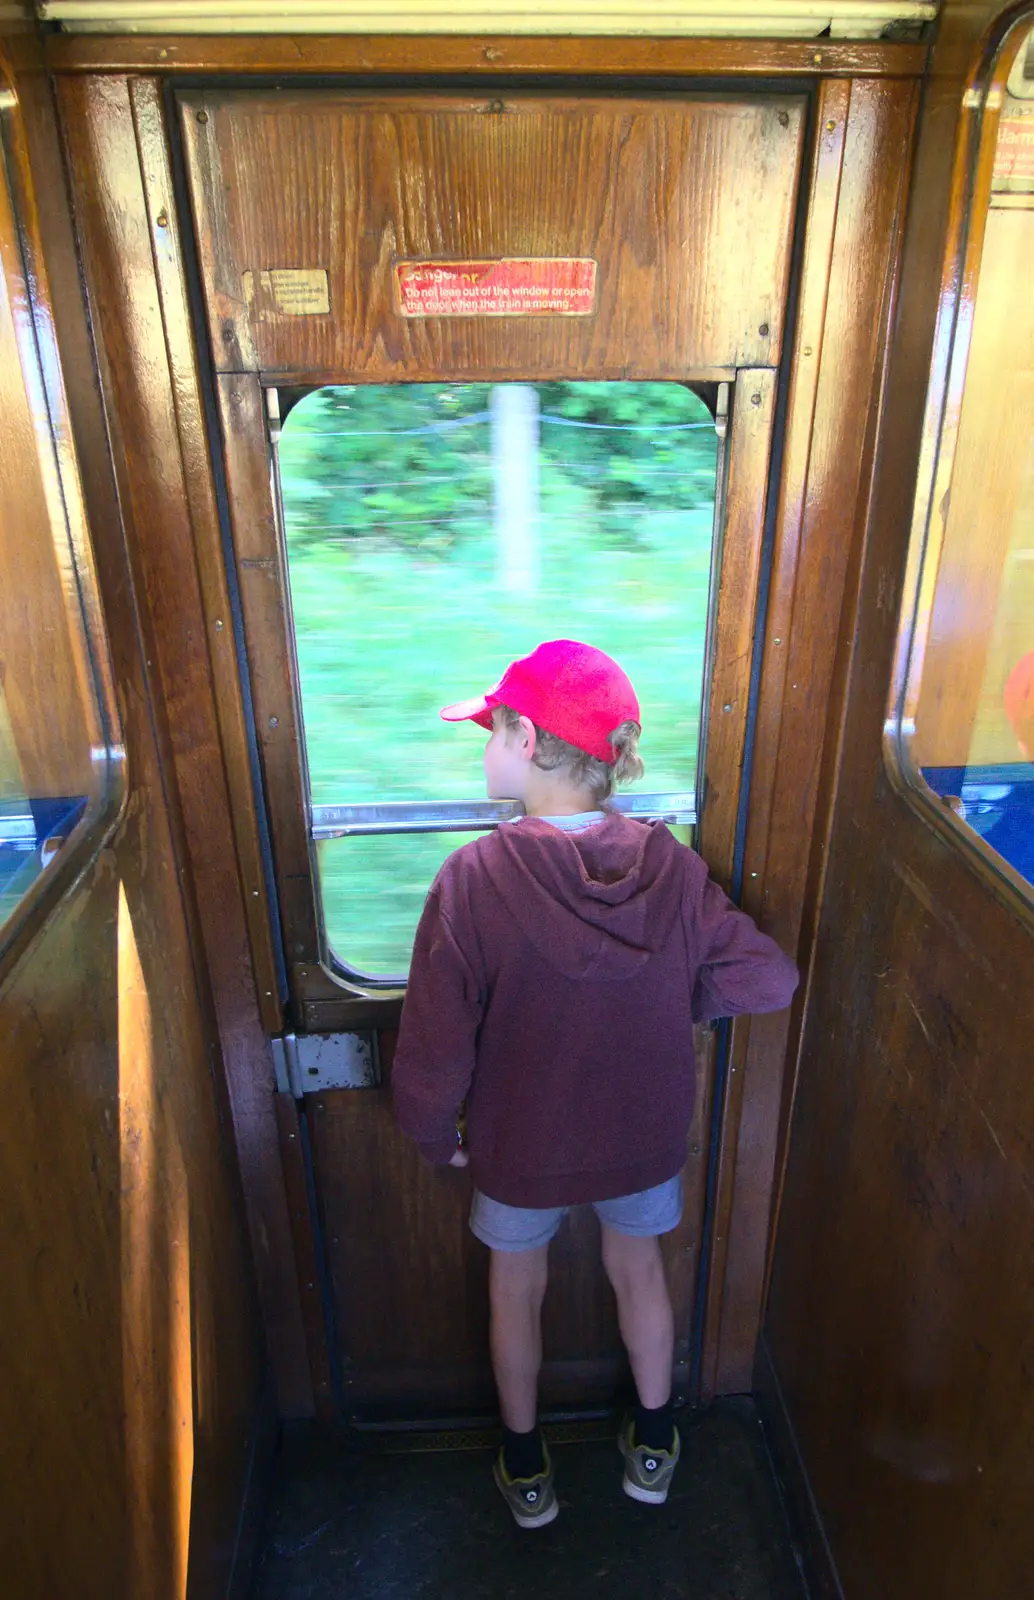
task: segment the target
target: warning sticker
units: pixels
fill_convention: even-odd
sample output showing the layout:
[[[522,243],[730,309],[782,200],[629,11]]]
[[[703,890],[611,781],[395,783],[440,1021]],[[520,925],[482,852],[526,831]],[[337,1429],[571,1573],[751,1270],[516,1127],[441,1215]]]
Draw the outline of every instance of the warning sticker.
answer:
[[[271,314],[298,316],[328,314],[330,309],[328,277],[326,269],[293,269],[283,268],[253,272],[249,270],[242,274],[242,289],[246,303],[260,320]]]
[[[494,260],[441,261],[403,261],[395,264],[399,314],[405,317],[558,315],[583,316],[595,312],[597,264],[592,258],[505,258]]]
[[[1020,113],[1003,117],[1000,123],[996,147],[992,187],[995,192],[1031,192],[1034,188],[1034,114]]]

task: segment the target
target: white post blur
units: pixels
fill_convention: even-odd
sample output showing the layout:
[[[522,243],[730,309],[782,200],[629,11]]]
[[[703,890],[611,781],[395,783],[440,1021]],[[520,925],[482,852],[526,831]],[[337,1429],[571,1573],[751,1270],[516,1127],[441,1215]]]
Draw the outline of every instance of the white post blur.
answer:
[[[530,385],[507,384],[493,386],[490,398],[491,429],[494,484],[494,517],[498,574],[502,590],[516,596],[534,596],[539,587],[539,407],[537,391]]]

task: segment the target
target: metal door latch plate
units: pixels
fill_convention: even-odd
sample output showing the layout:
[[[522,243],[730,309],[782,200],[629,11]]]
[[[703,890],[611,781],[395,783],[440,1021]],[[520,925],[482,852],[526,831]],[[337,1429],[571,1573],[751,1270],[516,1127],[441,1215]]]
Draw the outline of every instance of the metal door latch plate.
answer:
[[[374,1033],[336,1033],[332,1034],[289,1034],[271,1039],[278,1091],[301,1099],[306,1094],[335,1089],[357,1089],[378,1087],[381,1080]]]

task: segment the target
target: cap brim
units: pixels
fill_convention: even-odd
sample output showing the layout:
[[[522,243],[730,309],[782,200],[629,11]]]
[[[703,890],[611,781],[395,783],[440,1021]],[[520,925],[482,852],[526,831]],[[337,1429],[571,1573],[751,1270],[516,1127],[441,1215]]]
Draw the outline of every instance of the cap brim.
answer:
[[[486,696],[483,695],[442,708],[440,712],[441,719],[450,722],[458,722],[464,720],[471,720],[487,730],[491,731],[493,724],[491,710]]]

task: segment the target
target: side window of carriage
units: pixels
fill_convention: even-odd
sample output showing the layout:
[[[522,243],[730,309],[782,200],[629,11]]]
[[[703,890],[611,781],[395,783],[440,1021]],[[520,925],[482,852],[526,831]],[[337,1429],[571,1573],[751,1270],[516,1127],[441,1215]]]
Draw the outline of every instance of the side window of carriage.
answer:
[[[957,260],[959,291],[951,359],[943,376],[943,424],[930,482],[920,484],[910,595],[906,600],[900,694],[893,723],[902,774],[970,851],[1028,898],[1034,881],[1034,302],[1028,284],[1034,253],[1034,44],[1030,31],[1005,43],[994,90],[971,131],[975,172],[992,174],[971,198],[966,256]],[[930,403],[939,401],[935,371]]]
[[[11,110],[0,108],[0,392],[9,445],[4,459],[17,467],[0,478],[0,648],[0,961],[13,960],[46,914],[53,896],[84,864],[116,812],[121,789],[114,706],[71,441],[65,419],[59,364],[47,308],[39,302],[46,285],[24,220],[33,213],[15,154]]]
[[[490,687],[508,662],[550,636],[583,639],[613,654],[630,674],[642,702],[645,779],[617,802],[643,816],[663,816],[691,839],[696,816],[703,694],[717,562],[715,532],[726,386],[636,382],[548,382],[338,386],[266,396],[291,616],[304,785],[324,964],[362,987],[398,987],[408,968],[415,928],[428,887],[445,857],[481,829],[501,824],[515,809],[484,800],[481,729],[441,723],[439,707]]]

